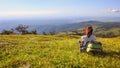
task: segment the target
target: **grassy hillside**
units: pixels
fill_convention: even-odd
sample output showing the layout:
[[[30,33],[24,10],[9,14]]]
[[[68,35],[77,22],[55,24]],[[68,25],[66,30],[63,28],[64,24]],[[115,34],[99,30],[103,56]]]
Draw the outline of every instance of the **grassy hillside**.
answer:
[[[24,67],[33,68],[80,68],[78,67],[84,68],[82,67],[89,68],[87,67],[92,68],[120,68],[120,60],[119,62],[120,56],[120,41],[119,43],[120,37],[110,38],[97,38],[97,42],[98,41],[102,42],[103,46],[103,49],[106,54],[104,55],[95,56],[87,54],[88,53],[83,53],[79,52],[79,49],[78,40],[81,38],[77,36],[62,36],[58,35],[54,36],[32,35],[0,35],[0,68],[26,68]]]
[[[95,29],[95,33],[98,34],[109,34],[111,32],[116,36],[120,35],[120,23],[109,22],[111,23],[106,23],[97,25],[97,27]]]

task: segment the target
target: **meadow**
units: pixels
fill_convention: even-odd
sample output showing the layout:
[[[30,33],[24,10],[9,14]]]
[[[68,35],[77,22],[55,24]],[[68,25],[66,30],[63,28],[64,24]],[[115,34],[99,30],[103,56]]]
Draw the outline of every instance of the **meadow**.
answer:
[[[21,35],[0,35],[0,68],[120,68],[120,37],[108,38],[97,38],[97,41],[101,42],[103,45],[103,51],[106,53],[103,55],[93,55],[85,53],[80,52],[79,47],[78,41],[80,40],[80,36],[76,36],[58,35]]]

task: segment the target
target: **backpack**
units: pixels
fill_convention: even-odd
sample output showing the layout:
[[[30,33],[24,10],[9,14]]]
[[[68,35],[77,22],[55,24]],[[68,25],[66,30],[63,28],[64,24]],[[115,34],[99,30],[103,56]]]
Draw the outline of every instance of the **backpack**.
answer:
[[[87,47],[86,51],[89,52],[94,52],[92,51],[97,52],[102,52],[102,48],[103,50],[102,45],[100,42],[91,42],[93,43],[89,43],[87,46]]]

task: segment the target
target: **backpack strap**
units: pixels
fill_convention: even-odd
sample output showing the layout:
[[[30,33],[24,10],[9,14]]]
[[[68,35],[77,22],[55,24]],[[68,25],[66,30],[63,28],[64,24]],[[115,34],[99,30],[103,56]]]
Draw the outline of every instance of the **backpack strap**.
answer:
[[[87,46],[87,44],[91,41],[87,41],[85,45],[86,48]]]

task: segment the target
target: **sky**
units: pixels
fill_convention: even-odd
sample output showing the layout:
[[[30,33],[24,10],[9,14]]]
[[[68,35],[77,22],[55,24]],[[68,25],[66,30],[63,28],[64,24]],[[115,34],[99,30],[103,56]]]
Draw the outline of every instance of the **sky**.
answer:
[[[112,17],[120,17],[120,0],[0,0],[0,18],[2,19],[6,19],[23,18],[51,18],[68,17],[107,17],[105,16]]]

